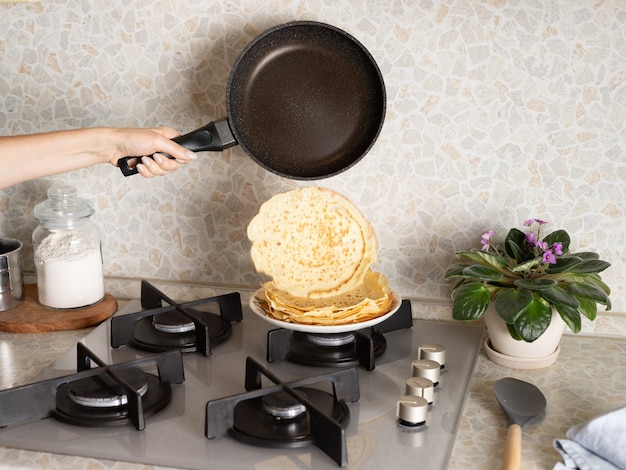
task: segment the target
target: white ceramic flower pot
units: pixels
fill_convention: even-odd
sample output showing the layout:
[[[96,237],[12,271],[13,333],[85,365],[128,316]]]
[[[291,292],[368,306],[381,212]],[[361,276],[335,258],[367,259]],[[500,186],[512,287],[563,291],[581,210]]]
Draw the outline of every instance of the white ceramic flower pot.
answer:
[[[535,368],[544,367],[554,362],[559,351],[559,344],[565,328],[565,324],[559,314],[554,309],[549,327],[538,339],[531,343],[520,340],[516,340],[511,337],[505,323],[497,314],[494,305],[490,304],[484,316],[488,332],[489,339],[486,345],[489,356],[495,362],[511,367],[522,368]]]

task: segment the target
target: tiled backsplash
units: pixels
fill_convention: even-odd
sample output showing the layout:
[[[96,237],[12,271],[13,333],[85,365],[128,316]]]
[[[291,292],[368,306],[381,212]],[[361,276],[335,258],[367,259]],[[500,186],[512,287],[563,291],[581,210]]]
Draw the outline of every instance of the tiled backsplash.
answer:
[[[93,126],[150,126],[166,124],[184,133],[225,115],[226,85],[230,69],[241,49],[259,33],[276,24],[300,19],[328,22],[359,38],[377,60],[385,80],[388,100],[386,121],[377,143],[362,161],[343,174],[313,183],[287,180],[260,169],[238,146],[221,153],[205,153],[181,171],[163,178],[123,177],[117,169],[106,165],[20,184],[0,192],[0,234],[25,241],[26,269],[33,269],[30,237],[35,224],[31,211],[53,182],[70,182],[96,205],[95,221],[101,228],[108,286],[120,296],[126,292],[117,278],[180,280],[196,285],[227,284],[254,287],[261,281],[253,271],[245,229],[261,203],[277,192],[308,183],[336,189],[354,201],[372,222],[380,240],[378,268],[387,275],[394,288],[423,307],[418,311],[430,318],[449,318],[448,288],[442,277],[455,251],[478,246],[481,232],[493,227],[500,236],[527,218],[538,217],[550,221],[549,229],[566,228],[576,249],[596,251],[613,265],[602,277],[613,289],[613,311],[584,330],[620,334],[626,329],[626,4],[622,1],[375,1],[285,0],[268,3],[259,0],[219,1],[179,0],[133,1],[55,0],[41,3],[0,4],[0,133],[4,135]]]

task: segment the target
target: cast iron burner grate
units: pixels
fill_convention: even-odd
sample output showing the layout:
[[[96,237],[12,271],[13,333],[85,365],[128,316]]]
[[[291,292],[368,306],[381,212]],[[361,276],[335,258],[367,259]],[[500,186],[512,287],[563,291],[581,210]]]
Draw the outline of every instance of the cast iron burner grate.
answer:
[[[403,300],[397,312],[384,321],[367,329],[352,332],[325,334],[294,331],[282,328],[269,331],[267,341],[267,361],[271,363],[280,360],[286,360],[303,365],[322,367],[349,367],[360,365],[369,371],[374,370],[375,366],[375,358],[379,357],[386,351],[387,345],[384,333],[405,329],[412,327],[412,316],[410,300]]]
[[[229,434],[234,438],[248,444],[274,448],[296,448],[315,445],[341,466],[347,466],[347,454],[345,430],[349,420],[349,410],[345,401],[356,402],[359,398],[358,376],[355,368],[345,368],[332,372],[287,383],[283,382],[250,356],[246,360],[245,385],[246,393],[209,401],[206,406],[206,437],[211,439]],[[332,393],[309,385],[332,382]],[[275,385],[263,389],[262,380],[263,375]]]
[[[225,341],[232,333],[232,322],[242,321],[241,295],[237,292],[179,304],[175,302],[147,281],[141,280],[141,305],[144,310],[131,314],[111,317],[111,347],[116,348],[127,345],[151,352],[161,352],[175,349],[185,352],[199,352],[206,356],[210,356],[212,347]],[[219,313],[198,310],[199,306],[204,308],[208,306],[218,306]]]
[[[77,343],[77,372],[70,375],[29,384],[0,392],[0,427],[51,417],[70,424],[90,427],[101,426],[115,426],[131,424],[138,430],[145,429],[145,418],[163,409],[171,400],[171,384],[178,384],[184,382],[184,373],[181,351],[172,351],[155,356],[135,360],[108,366],[82,343]],[[156,366],[158,374],[154,375],[143,369]],[[98,366],[92,368],[92,362]]]

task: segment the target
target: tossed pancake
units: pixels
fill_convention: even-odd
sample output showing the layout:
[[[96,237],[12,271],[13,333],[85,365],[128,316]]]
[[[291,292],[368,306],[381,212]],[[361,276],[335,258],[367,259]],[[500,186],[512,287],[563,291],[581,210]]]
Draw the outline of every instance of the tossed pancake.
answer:
[[[272,278],[274,289],[286,292],[295,297],[324,298],[349,292],[361,285],[371,265],[377,258],[378,242],[371,225],[352,202],[335,191],[318,187],[303,187],[275,195],[261,206],[259,212],[249,224],[247,234],[252,243],[251,256],[256,269]]]

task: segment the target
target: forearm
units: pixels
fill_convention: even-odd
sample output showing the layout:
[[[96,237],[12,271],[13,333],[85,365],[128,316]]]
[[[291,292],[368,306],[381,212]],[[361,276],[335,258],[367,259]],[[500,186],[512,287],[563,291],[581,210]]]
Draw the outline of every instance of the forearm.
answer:
[[[28,180],[87,167],[99,163],[107,162],[117,167],[119,159],[126,156],[141,157],[163,154],[171,155],[172,159],[155,156],[156,161],[148,157],[141,159],[142,164],[136,166],[143,177],[161,176],[196,158],[195,154],[171,140],[179,134],[173,128],[163,127],[143,129],[123,128],[101,128],[71,130],[32,135],[0,137],[0,189]]]
[[[109,149],[107,153],[105,142],[109,140],[107,134],[109,130],[100,128],[53,132],[41,134],[0,137],[0,189],[28,180],[74,170],[109,161],[114,156]]]

